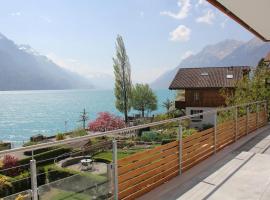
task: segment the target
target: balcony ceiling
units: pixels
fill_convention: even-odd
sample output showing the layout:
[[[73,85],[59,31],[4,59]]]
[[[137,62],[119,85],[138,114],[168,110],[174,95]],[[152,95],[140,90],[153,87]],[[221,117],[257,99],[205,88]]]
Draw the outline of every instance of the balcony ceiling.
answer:
[[[260,38],[265,41],[270,41],[270,25],[269,21],[270,17],[270,0],[214,0],[206,0],[210,3],[222,11],[251,32]]]

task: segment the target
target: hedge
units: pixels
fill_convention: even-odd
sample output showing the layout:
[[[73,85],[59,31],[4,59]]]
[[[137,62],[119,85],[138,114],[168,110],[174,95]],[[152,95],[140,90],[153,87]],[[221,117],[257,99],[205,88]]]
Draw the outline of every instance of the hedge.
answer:
[[[44,148],[33,150],[33,153],[34,155],[42,153],[55,149],[55,147],[46,147],[48,148]],[[26,151],[25,150],[24,155],[28,156],[32,156],[32,151]]]
[[[9,187],[4,190],[0,190],[0,198],[14,194],[27,190],[31,189],[31,180],[30,173],[27,171],[15,177],[8,177],[9,182],[11,182],[11,187]],[[43,185],[45,184],[46,178],[45,170],[42,168],[38,168],[37,170],[37,174],[41,174],[37,176],[37,182],[38,186]]]
[[[49,164],[54,162],[54,158],[55,158],[59,156],[63,156],[61,159],[64,159],[70,156],[68,155],[64,156],[64,155],[65,154],[70,153],[72,149],[70,148],[66,148],[62,147],[62,148],[55,149],[42,153],[34,155],[34,159],[37,161],[41,161],[45,160],[44,162],[38,163],[36,164],[39,166],[46,165],[44,164]],[[29,158],[25,158],[20,160],[19,163],[20,165],[29,164],[31,159],[32,159],[30,156]]]

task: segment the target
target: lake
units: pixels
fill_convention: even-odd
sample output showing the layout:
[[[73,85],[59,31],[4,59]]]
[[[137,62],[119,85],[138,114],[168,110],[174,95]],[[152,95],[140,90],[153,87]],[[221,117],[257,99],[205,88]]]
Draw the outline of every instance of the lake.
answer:
[[[81,112],[85,108],[88,113],[89,120],[94,120],[99,112],[107,111],[122,116],[124,116],[117,111],[114,105],[115,100],[113,90],[49,90],[45,91],[0,91],[0,140],[7,141],[11,141],[16,146],[21,146],[24,142],[29,140],[30,136],[40,133],[47,136],[56,134],[58,132],[70,131],[82,126],[83,123],[79,122]],[[151,114],[155,114],[165,112],[165,110],[162,106],[162,102],[167,98],[174,99],[176,92],[165,89],[160,90],[154,90],[158,98],[158,110]],[[131,116],[139,111],[131,111],[130,114]]]

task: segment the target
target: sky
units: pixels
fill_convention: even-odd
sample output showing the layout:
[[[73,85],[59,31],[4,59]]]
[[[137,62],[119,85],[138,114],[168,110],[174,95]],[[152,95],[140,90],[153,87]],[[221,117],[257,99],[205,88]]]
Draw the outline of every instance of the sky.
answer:
[[[113,76],[113,65],[112,58],[115,53],[115,41],[118,34],[123,37],[131,65],[133,82],[150,83],[163,73],[176,67],[182,59],[198,52],[206,45],[216,43],[225,39],[235,39],[245,41],[251,39],[253,35],[204,0],[87,0],[29,0],[25,1],[19,0],[1,1],[0,14],[0,32],[18,44],[27,44],[42,54],[47,56],[62,67],[91,78]]]

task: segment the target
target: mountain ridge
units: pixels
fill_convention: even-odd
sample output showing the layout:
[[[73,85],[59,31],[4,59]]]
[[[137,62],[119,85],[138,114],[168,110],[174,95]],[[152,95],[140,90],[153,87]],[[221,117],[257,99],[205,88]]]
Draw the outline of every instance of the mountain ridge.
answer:
[[[150,85],[154,88],[168,88],[179,68],[204,67],[215,67],[238,66],[255,66],[259,61],[263,57],[270,51],[270,44],[263,42],[256,38],[254,38],[246,42],[231,39],[227,39],[217,43],[205,46],[201,51],[194,55],[192,55],[181,61],[179,65],[173,69],[166,72],[160,76],[154,81]]]
[[[92,84],[88,79],[77,74],[69,71],[62,68],[47,57],[38,53],[28,45],[18,45],[8,38],[0,33],[0,90],[4,91],[7,90],[46,90],[69,89],[89,89],[94,88]]]

